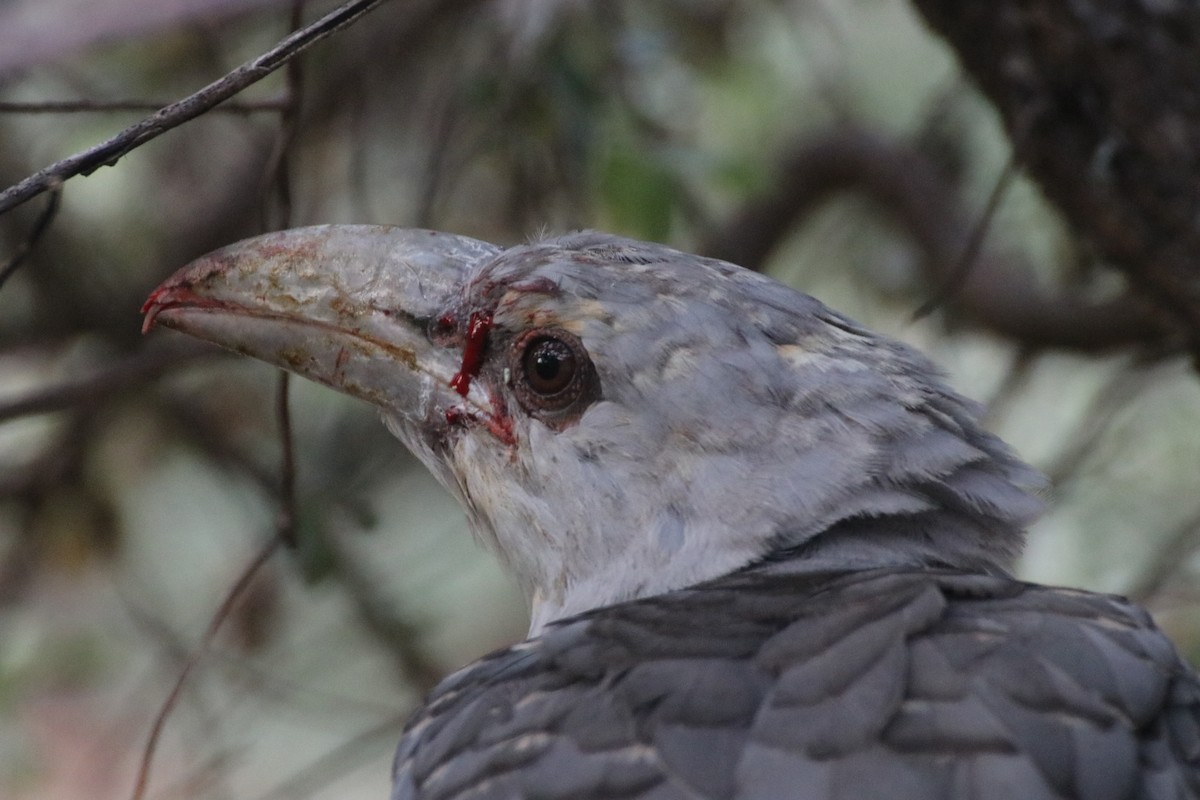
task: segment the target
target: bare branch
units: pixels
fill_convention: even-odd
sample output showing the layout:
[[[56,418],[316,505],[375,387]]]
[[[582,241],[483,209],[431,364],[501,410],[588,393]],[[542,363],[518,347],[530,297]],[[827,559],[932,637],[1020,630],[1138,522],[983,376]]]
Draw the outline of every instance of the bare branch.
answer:
[[[860,129],[846,128],[801,141],[779,159],[771,174],[778,176],[776,184],[748,201],[702,246],[703,253],[759,270],[769,255],[805,216],[837,192],[852,191],[872,200],[911,236],[934,283],[944,283],[967,248],[969,228],[962,218],[961,201],[936,166],[913,147]],[[1131,344],[1163,343],[1167,336],[1164,325],[1132,297],[1090,304],[1069,297],[1046,297],[1029,271],[1015,261],[1003,260],[983,251],[956,291],[954,308],[975,324],[1028,347],[1097,352]]]
[[[169,105],[169,101],[127,100],[102,101],[83,99],[79,100],[32,102],[0,102],[0,113],[27,114],[104,113],[123,112],[155,112]],[[226,102],[210,110],[214,113],[239,114],[243,115],[262,112],[277,112],[286,110],[289,100],[285,97],[276,97],[256,101]]]
[[[272,536],[247,565],[231,587],[214,613],[199,644],[182,667],[170,692],[157,713],[140,760],[131,800],[141,800],[145,795],[152,763],[165,723],[179,700],[187,679],[206,654],[222,624],[230,615],[235,604],[244,593],[261,568],[277,550],[283,541],[280,536]]]
[[[60,184],[51,188],[49,199],[43,211],[39,216],[30,233],[7,260],[0,264],[0,289],[21,265],[45,232],[57,214],[60,204],[62,191]]]
[[[913,319],[918,320],[927,316],[943,305],[963,286],[980,253],[991,223],[1017,173],[1015,156],[1010,155],[988,198],[986,205],[972,229],[967,242],[959,259],[935,293],[913,313]]]
[[[279,490],[280,504],[276,527],[278,536],[293,550],[297,545],[296,480],[295,456],[289,402],[289,373],[279,370],[277,386],[276,413],[279,429],[278,433],[281,446],[281,456]]]
[[[148,141],[183,123],[200,115],[275,71],[314,43],[347,26],[386,0],[351,0],[312,24],[287,36],[274,47],[193,94],[167,106],[156,113],[100,144],[48,166],[0,194],[0,213],[7,211],[79,174],[89,174],[102,166],[112,166],[123,156]]]
[[[296,136],[303,76],[301,60],[295,59],[288,63],[285,73],[288,103],[280,118],[279,132],[268,172],[269,177],[268,185],[274,188],[279,204],[279,227],[287,228],[292,226],[292,191],[290,177],[290,161],[291,148]],[[282,370],[278,373],[276,399],[276,413],[281,452],[279,496],[280,504],[276,525],[277,535],[292,549],[297,548],[296,477],[295,456],[289,402],[290,374]],[[290,13],[290,29],[299,29],[302,23],[304,0],[293,0]],[[270,198],[264,198],[263,215],[265,221]]]
[[[279,129],[266,172],[267,195],[262,204],[262,227],[268,230],[277,228],[284,229],[292,227],[292,189],[290,171],[290,155],[291,147],[297,136],[303,78],[302,63],[301,59],[294,59],[288,63],[285,73],[287,103],[279,120]],[[291,29],[298,29],[302,21],[303,0],[294,0],[290,15]],[[278,225],[274,225],[269,218],[270,201],[269,192],[273,190],[278,202]]]

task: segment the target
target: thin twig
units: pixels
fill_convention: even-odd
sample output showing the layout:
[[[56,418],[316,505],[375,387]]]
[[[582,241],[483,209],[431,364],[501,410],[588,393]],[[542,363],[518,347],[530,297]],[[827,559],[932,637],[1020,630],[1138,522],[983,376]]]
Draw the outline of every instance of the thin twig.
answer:
[[[269,196],[265,196],[261,207],[262,227],[267,230],[288,228],[292,226],[292,192],[290,176],[290,152],[297,133],[303,80],[302,61],[297,58],[288,63],[285,74],[287,104],[279,120],[279,128],[272,154],[265,172],[266,177],[264,195],[268,195],[273,188],[278,204],[278,224],[274,226],[268,218],[270,209]],[[290,13],[290,27],[297,30],[301,25],[304,0],[293,0]]]
[[[280,482],[280,505],[277,522],[277,530],[279,537],[293,550],[297,545],[297,524],[295,482],[295,456],[289,405],[290,374],[280,370],[278,377],[276,400],[276,411],[281,449]]]
[[[274,47],[191,95],[167,106],[104,142],[46,167],[0,194],[0,213],[7,211],[79,174],[89,174],[102,166],[111,166],[127,153],[173,128],[207,111],[275,71],[311,45],[350,24],[386,0],[350,0],[312,24],[287,36]]]
[[[414,219],[417,227],[433,227],[435,206],[446,171],[449,153],[454,137],[457,116],[455,112],[460,105],[452,96],[448,101],[435,108],[433,122],[436,132],[425,162],[421,183],[420,201]]]
[[[33,228],[30,233],[7,260],[0,264],[0,289],[7,281],[18,269],[46,231],[57,214],[60,204],[62,190],[61,183],[51,188],[47,204],[35,222]]]
[[[963,243],[971,235],[962,222],[958,197],[940,169],[913,147],[861,129],[845,128],[810,139],[806,137],[789,148],[771,169],[774,185],[748,199],[722,224],[714,226],[700,249],[701,253],[759,270],[796,224],[837,192],[852,191],[872,200],[907,233],[923,255],[920,263],[938,284],[943,282],[963,256]],[[1071,294],[1049,296],[1040,288],[1027,264],[1012,256],[1001,258],[984,249],[954,297],[956,310],[975,325],[1029,347],[1065,349],[1092,354],[1134,344],[1156,343],[1171,344],[1170,331],[1131,296],[1096,302],[1082,300]]]
[[[285,73],[288,103],[280,118],[280,129],[274,157],[272,161],[270,185],[275,187],[279,205],[279,226],[286,229],[292,225],[292,195],[290,179],[290,151],[296,136],[303,77],[300,58],[289,62]],[[278,374],[276,398],[276,412],[281,453],[279,497],[280,501],[277,524],[278,534],[290,548],[296,548],[298,544],[296,527],[297,523],[295,484],[295,457],[289,403],[290,375],[281,370]],[[293,0],[290,13],[289,24],[292,29],[299,29],[302,23],[304,0]]]
[[[999,207],[1017,173],[1015,152],[1010,155],[989,196],[983,212],[970,231],[969,237],[957,262],[946,278],[931,297],[920,306],[912,315],[912,320],[917,321],[929,315],[947,302],[963,286],[976,262],[992,222]]]
[[[1016,355],[1009,365],[999,384],[984,402],[985,414],[984,422],[989,429],[997,428],[1001,419],[1010,411],[1014,402],[1028,385],[1033,374],[1034,368],[1042,351],[1032,347],[1020,347]]]
[[[141,757],[131,800],[142,800],[145,795],[152,763],[166,721],[177,704],[187,680],[193,670],[201,661],[211,645],[221,625],[230,615],[235,604],[248,588],[260,569],[282,544],[283,539],[277,535],[268,540],[244,569],[225,596],[212,617],[199,644],[184,664],[170,692],[157,713]]]
[[[130,100],[120,100],[102,101],[81,99],[79,100],[24,102],[8,102],[0,101],[0,113],[23,114],[33,115],[79,113],[150,112],[156,112],[170,105],[170,101]],[[227,102],[211,110],[215,113],[239,114],[243,115],[262,112],[276,112],[286,110],[288,99],[278,97],[255,101]]]

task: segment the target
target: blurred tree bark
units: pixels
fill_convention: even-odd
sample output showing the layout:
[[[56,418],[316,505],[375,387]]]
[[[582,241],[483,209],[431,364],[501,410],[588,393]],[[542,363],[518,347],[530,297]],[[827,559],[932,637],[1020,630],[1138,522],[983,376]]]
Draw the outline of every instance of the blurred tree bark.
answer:
[[[954,48],[963,66],[999,111],[1013,144],[1018,164],[1028,172],[1088,244],[1117,267],[1183,334],[1194,359],[1200,364],[1200,137],[1200,4],[1192,0],[1010,0],[994,3],[951,0],[913,0],[928,24]]]

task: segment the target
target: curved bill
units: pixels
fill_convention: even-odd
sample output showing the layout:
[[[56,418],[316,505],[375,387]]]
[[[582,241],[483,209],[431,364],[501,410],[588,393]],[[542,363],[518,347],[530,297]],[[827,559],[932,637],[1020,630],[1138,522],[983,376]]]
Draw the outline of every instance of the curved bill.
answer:
[[[464,237],[424,230],[362,225],[326,225],[271,233],[228,246],[190,263],[158,287],[143,306],[145,332],[158,323],[268,362],[367,401],[414,422],[430,413],[432,404],[464,403],[448,386],[460,365],[461,350],[433,345],[428,336],[432,320],[456,305],[470,267],[500,251],[494,245]],[[487,413],[485,398],[472,391],[465,401]]]

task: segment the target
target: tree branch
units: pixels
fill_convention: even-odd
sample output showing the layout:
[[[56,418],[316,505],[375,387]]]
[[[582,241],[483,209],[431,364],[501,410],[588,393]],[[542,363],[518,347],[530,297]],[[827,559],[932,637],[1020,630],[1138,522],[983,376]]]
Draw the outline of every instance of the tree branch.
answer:
[[[94,404],[107,395],[155,378],[192,360],[223,355],[223,351],[206,344],[189,343],[167,348],[147,349],[92,375],[35,391],[13,399],[0,402],[0,424],[21,417],[60,411],[87,404]]]
[[[32,102],[0,102],[0,113],[41,115],[46,114],[135,112],[157,112],[170,103],[145,100],[113,100],[109,101],[82,99],[75,100]],[[289,103],[289,99],[276,97],[256,101],[228,102],[210,110],[216,113],[224,113],[245,115],[262,112],[277,112],[285,110]]]
[[[347,26],[386,0],[351,0],[310,25],[287,36],[274,47],[193,94],[169,105],[104,142],[49,166],[0,193],[0,214],[7,211],[77,175],[86,175],[103,166],[112,166],[125,154],[179,125],[202,114],[278,69],[307,48],[329,35]]]
[[[1162,342],[1165,325],[1129,298],[1090,305],[1069,297],[1046,297],[1030,273],[1016,264],[982,252],[964,276],[954,274],[970,241],[970,227],[963,217],[960,198],[936,166],[913,147],[863,130],[847,128],[797,143],[772,170],[777,183],[749,201],[703,245],[703,253],[759,270],[769,255],[806,215],[838,192],[852,191],[868,198],[906,230],[922,253],[933,286],[956,281],[952,307],[976,325],[1031,348],[1057,348],[1096,353],[1123,345]]]
[[[1194,3],[1130,3],[1123,0],[1020,0],[998,3],[967,3],[956,0],[912,0],[929,25],[955,49],[962,64],[1002,116],[1018,160],[1079,233],[1128,276],[1131,283],[1185,331],[1200,367],[1200,284],[1195,258],[1200,246],[1200,94],[1200,8]]]
[[[47,204],[35,222],[30,233],[11,256],[0,264],[0,290],[22,264],[46,231],[57,214],[60,206],[61,196],[61,184],[51,188]]]

